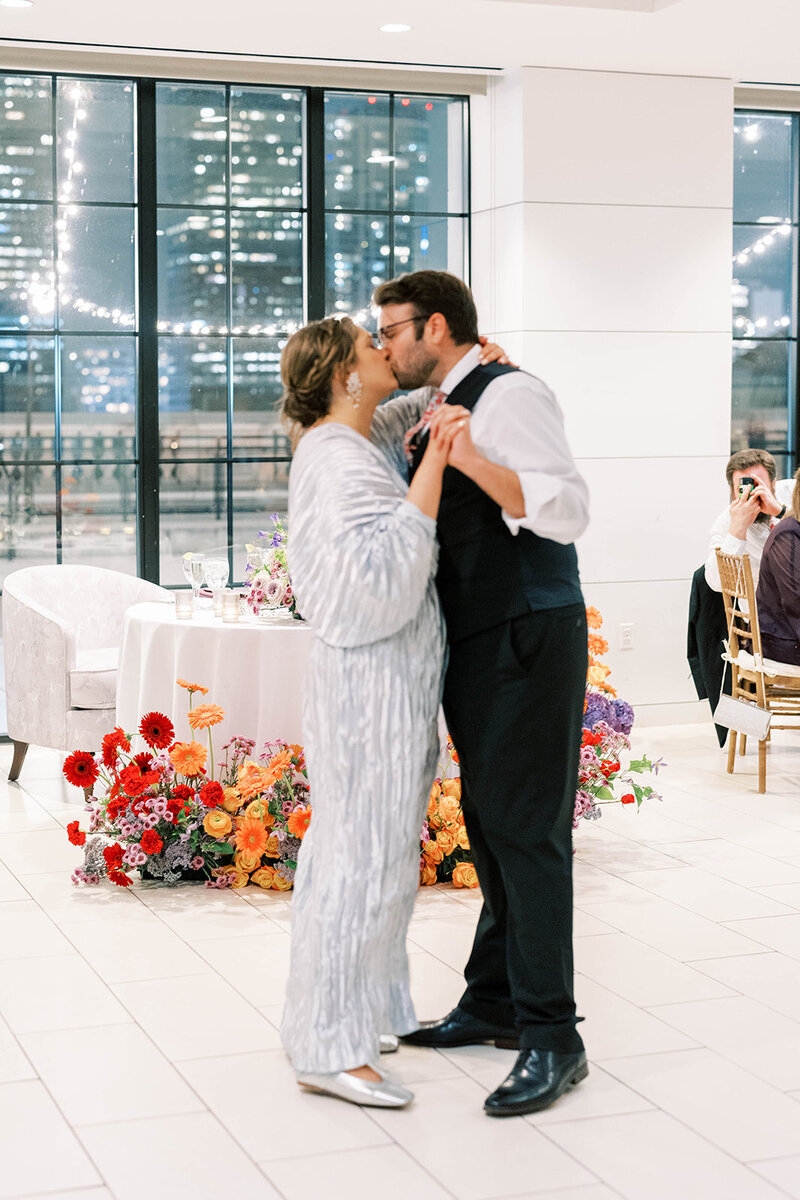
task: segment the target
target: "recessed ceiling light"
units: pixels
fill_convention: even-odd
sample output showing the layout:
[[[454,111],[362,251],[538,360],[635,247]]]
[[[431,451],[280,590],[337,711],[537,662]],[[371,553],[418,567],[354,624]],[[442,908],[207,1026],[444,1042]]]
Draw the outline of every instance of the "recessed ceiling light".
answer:
[[[0,0],[0,6],[11,8],[28,8],[33,6],[34,0]]]
[[[411,31],[412,27],[408,24],[396,23],[389,23],[381,26],[379,31],[387,33],[403,33]]]

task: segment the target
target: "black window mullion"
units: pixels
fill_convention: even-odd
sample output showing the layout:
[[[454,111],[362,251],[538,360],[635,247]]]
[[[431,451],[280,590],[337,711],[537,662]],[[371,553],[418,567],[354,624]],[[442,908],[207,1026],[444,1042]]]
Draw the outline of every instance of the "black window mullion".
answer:
[[[233,273],[232,250],[232,191],[231,186],[232,164],[231,109],[230,84],[226,86],[227,140],[226,184],[226,266],[227,270],[226,309],[226,322],[227,332],[226,343],[227,389],[226,408],[227,412],[226,431],[227,448],[225,470],[227,506],[226,526],[227,546],[226,554],[228,559],[230,581],[234,583],[233,540],[234,489],[232,458],[233,454],[234,355],[233,350]]]
[[[59,284],[57,224],[59,207],[57,168],[57,113],[58,77],[53,75],[51,79],[51,133],[52,143],[51,158],[52,180],[52,238],[54,307],[53,338],[54,348],[53,361],[54,383],[54,449],[55,467],[54,471],[56,538],[56,563],[62,564],[63,515],[62,506],[62,447],[61,443],[62,429],[61,348],[60,325],[60,288]]]
[[[156,117],[156,82],[144,79],[136,82],[137,95],[136,114],[138,196],[137,221],[138,280],[138,335],[137,472],[138,508],[137,564],[139,576],[158,584],[160,576],[159,549],[159,444],[157,315],[158,301],[157,264]]]
[[[389,249],[390,278],[394,277],[397,272],[395,258],[395,187],[396,182],[395,167],[396,158],[395,137],[395,108],[396,98],[393,91],[389,96],[389,152],[391,159],[389,166],[389,202],[388,215]]]
[[[306,172],[307,244],[306,249],[307,294],[307,320],[319,320],[325,316],[326,303],[325,252],[325,139],[324,116],[324,89],[310,87],[307,91],[306,112],[307,145],[305,158]]]

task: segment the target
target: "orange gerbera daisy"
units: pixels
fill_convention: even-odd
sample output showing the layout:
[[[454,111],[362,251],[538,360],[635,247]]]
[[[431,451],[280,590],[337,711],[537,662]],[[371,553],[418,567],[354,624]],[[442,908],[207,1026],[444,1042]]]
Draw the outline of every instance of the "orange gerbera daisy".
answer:
[[[190,695],[197,691],[204,695],[208,694],[208,688],[187,681],[181,678],[176,680],[177,685],[189,691]]]
[[[310,807],[299,807],[289,815],[287,823],[288,830],[291,835],[302,840],[307,832],[310,822],[312,813]]]
[[[609,646],[607,640],[598,634],[590,633],[588,637],[588,646],[590,654],[602,656],[608,652]]]
[[[205,769],[207,754],[207,750],[195,740],[187,743],[176,742],[169,752],[170,759],[177,773],[186,777],[191,777],[201,774]]]
[[[260,820],[250,817],[245,817],[239,824],[235,839],[235,844],[238,850],[250,857],[258,856],[259,861],[266,848],[268,839],[264,825]]]
[[[282,750],[275,754],[270,761],[267,768],[272,772],[276,781],[283,772],[291,767],[292,763],[292,757],[288,750]]]
[[[603,620],[602,616],[597,608],[592,606],[586,608],[587,623],[590,629],[598,629],[602,626]]]
[[[252,760],[247,760],[238,767],[237,780],[237,789],[244,800],[248,799],[267,790],[274,784],[275,780],[271,772]]]
[[[193,710],[188,713],[188,722],[193,730],[203,730],[220,723],[224,720],[225,712],[220,706],[208,703],[199,705]]]

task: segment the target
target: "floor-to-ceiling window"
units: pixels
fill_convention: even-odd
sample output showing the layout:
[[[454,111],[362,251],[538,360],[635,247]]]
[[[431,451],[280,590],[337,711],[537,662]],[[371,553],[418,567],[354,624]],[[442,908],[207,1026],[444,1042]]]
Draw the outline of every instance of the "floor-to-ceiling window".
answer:
[[[738,111],[734,123],[734,211],[732,312],[733,334],[732,450],[754,447],[767,449],[776,457],[780,476],[790,476],[798,464],[797,286],[798,274],[798,187],[800,177],[798,114]]]
[[[280,351],[292,329],[327,312],[355,313],[368,322],[373,287],[398,272],[428,266],[468,275],[467,102],[463,97],[8,73],[0,78],[0,583],[9,570],[36,563],[93,562],[172,584],[182,583],[181,555],[188,550],[228,552],[233,580],[243,578],[244,549],[270,512],[285,508],[290,449],[278,416]]]

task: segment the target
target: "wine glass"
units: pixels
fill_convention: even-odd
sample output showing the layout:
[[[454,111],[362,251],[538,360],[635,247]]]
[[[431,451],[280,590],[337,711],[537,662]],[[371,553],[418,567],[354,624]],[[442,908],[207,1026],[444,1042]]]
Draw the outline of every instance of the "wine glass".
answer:
[[[195,600],[199,599],[199,593],[204,581],[205,573],[205,554],[191,554],[189,557],[189,574]],[[184,558],[184,564],[186,564],[186,558]]]
[[[214,591],[225,588],[229,577],[229,565],[226,558],[218,557],[208,557],[205,562],[205,576],[208,586]]]

